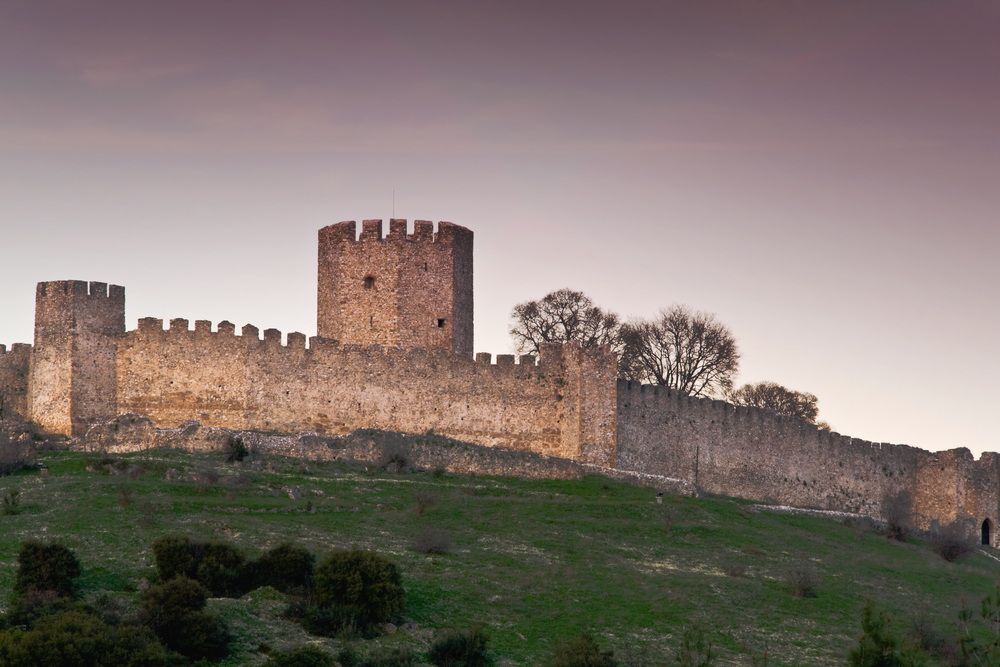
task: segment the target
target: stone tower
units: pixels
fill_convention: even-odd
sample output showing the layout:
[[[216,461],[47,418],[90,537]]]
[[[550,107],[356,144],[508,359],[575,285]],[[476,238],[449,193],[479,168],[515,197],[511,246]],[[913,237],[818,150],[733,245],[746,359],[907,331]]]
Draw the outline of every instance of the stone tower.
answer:
[[[80,435],[95,421],[111,419],[116,416],[117,404],[116,360],[118,341],[125,332],[125,293],[123,287],[95,282],[73,281],[39,282],[36,291],[35,330],[29,379],[28,410],[30,417],[44,432]]]
[[[471,359],[473,348],[473,233],[464,227],[440,221],[436,235],[431,221],[414,221],[414,234],[407,235],[407,220],[391,219],[387,236],[382,238],[382,220],[364,220],[360,238],[356,238],[356,223],[350,220],[319,229],[317,332],[319,336],[336,339],[343,344],[380,345],[387,347],[443,349]]]

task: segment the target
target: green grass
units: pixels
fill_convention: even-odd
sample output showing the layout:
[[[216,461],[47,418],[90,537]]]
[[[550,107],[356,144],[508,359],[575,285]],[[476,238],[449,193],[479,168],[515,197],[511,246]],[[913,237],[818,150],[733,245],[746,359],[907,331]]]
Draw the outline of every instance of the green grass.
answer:
[[[436,630],[483,623],[492,630],[492,647],[506,665],[538,663],[559,642],[588,630],[603,645],[641,665],[672,661],[683,631],[694,618],[703,621],[721,655],[718,664],[752,664],[748,650],[768,649],[774,665],[844,665],[847,651],[857,641],[859,610],[868,596],[891,612],[902,627],[913,614],[924,611],[943,632],[951,633],[962,594],[977,604],[1000,574],[1000,563],[977,553],[950,565],[914,541],[903,545],[826,519],[752,511],[739,501],[722,498],[669,498],[656,505],[655,491],[595,477],[577,481],[528,480],[373,472],[339,463],[310,463],[278,457],[268,458],[266,470],[221,463],[220,456],[157,451],[123,457],[150,470],[137,481],[102,470],[88,472],[86,454],[47,453],[48,478],[30,470],[0,480],[0,491],[20,489],[22,514],[0,517],[0,607],[9,607],[19,542],[30,537],[59,539],[75,551],[85,571],[79,585],[87,601],[109,592],[134,600],[140,579],[155,580],[151,544],[158,536],[177,532],[232,541],[253,556],[286,539],[305,545],[319,555],[333,548],[358,547],[380,551],[401,565],[409,600],[403,615],[421,628],[366,642],[364,646],[405,644],[425,652]],[[223,664],[261,664],[260,642],[284,650],[311,641],[335,651],[338,641],[312,638],[279,617],[286,599],[271,589],[261,589],[239,599],[210,601],[237,633],[236,653]],[[253,484],[235,494],[221,481],[199,493],[195,481],[166,482],[167,469],[193,472],[212,468],[221,476],[250,475]],[[452,553],[428,556],[408,548],[412,536],[427,522],[451,532]],[[797,598],[788,593],[787,571],[805,562],[815,568],[821,580],[815,597]],[[417,491],[434,492],[440,501],[418,519],[413,510]],[[118,505],[123,483],[135,491],[129,507]],[[302,500],[290,500],[286,488],[302,491]]]

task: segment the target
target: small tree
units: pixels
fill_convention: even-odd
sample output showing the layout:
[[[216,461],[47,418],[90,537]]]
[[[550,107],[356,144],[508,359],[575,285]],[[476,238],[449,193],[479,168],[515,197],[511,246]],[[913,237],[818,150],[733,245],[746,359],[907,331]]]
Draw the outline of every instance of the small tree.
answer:
[[[660,311],[658,316],[650,320],[636,319],[622,326],[620,334],[623,346],[618,372],[626,379],[669,387],[693,396],[725,395],[732,387],[738,368],[740,355],[735,339],[729,329],[711,314],[691,311],[688,307],[676,304]]]
[[[882,609],[874,605],[871,599],[867,599],[862,611],[861,627],[862,631],[858,641],[858,645],[849,652],[849,664],[853,667],[915,667],[924,663],[921,656],[913,646],[904,645],[893,630],[891,616]]]
[[[252,564],[254,587],[270,586],[282,592],[287,592],[297,589],[305,591],[310,587],[315,558],[306,548],[287,542],[283,542],[264,554]]]
[[[403,608],[406,596],[398,566],[376,552],[354,550],[350,551],[333,551],[316,569],[314,575],[314,598],[317,604],[324,607],[340,606],[357,609],[363,621],[371,624],[380,623]]]
[[[167,647],[194,660],[206,658],[212,660],[224,658],[228,653],[229,633],[217,614],[205,610],[208,594],[207,590],[197,582],[184,576],[179,576],[163,584],[152,587],[142,595],[143,619],[156,633]]]
[[[592,347],[600,345],[610,345],[618,351],[620,320],[615,313],[603,310],[595,305],[592,300],[581,292],[561,288],[548,294],[538,301],[528,301],[517,305],[512,309],[510,332],[517,350],[521,354],[540,354],[541,343],[562,343],[577,341],[584,347]]]
[[[766,381],[753,384],[747,384],[729,393],[726,398],[735,405],[761,408],[766,409],[811,423],[816,423],[818,412],[817,404],[818,400],[815,395],[791,390],[773,382]]]
[[[74,579],[80,576],[81,570],[79,562],[72,551],[60,543],[48,543],[35,539],[23,542],[18,554],[18,569],[14,589],[17,596],[22,596],[32,589],[40,591],[54,591],[61,597],[75,598]]]

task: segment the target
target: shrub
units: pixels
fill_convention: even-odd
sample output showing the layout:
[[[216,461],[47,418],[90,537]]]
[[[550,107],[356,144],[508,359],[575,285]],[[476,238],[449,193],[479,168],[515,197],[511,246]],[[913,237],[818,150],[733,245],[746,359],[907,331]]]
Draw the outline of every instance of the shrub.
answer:
[[[241,462],[250,454],[249,450],[243,441],[241,437],[230,436],[223,447],[224,460],[227,462]]]
[[[549,667],[617,667],[618,664],[611,651],[603,652],[600,647],[590,634],[584,633],[577,638],[560,644],[545,664]]]
[[[20,492],[13,488],[5,493],[2,500],[2,514],[9,516],[20,514]]]
[[[748,568],[744,563],[734,562],[727,565],[725,569],[726,576],[737,578],[743,578],[747,576],[748,572]]]
[[[180,535],[172,535],[159,538],[153,544],[153,550],[160,582],[166,582],[178,576],[186,576],[193,579],[198,564],[191,547],[191,541],[189,537]]]
[[[298,648],[289,653],[271,654],[267,662],[265,663],[266,667],[334,667],[335,663],[334,658],[315,647],[309,646]]]
[[[214,595],[224,597],[239,597],[246,587],[246,578],[245,557],[241,551],[231,544],[223,542],[208,542],[201,553],[196,570],[196,579]]]
[[[395,647],[390,649],[385,649],[373,655],[358,663],[358,667],[414,667],[418,664],[415,657],[408,648]]]
[[[401,610],[405,603],[406,595],[402,585],[399,567],[378,553],[357,550],[347,551],[333,551],[316,569],[314,575],[314,597],[318,605],[326,607],[341,606],[355,608],[365,623],[372,624],[378,623]]]
[[[862,609],[861,621],[862,633],[855,648],[850,650],[848,657],[850,667],[907,667],[924,664],[922,657],[914,651],[914,647],[904,646],[892,629],[892,619],[883,609],[876,607],[869,598]]]
[[[487,651],[489,636],[482,626],[476,625],[471,630],[453,631],[447,633],[433,644],[427,654],[428,660],[437,667],[488,667],[495,662]]]
[[[379,468],[392,473],[404,473],[410,470],[409,452],[405,447],[399,444],[392,444],[385,447],[379,460],[378,465]]]
[[[710,667],[717,656],[713,650],[713,643],[701,623],[693,620],[683,633],[681,644],[676,657],[678,663],[683,667]]]
[[[56,615],[42,617],[27,631],[9,630],[0,634],[0,664],[11,667],[34,667],[42,665],[58,665],[62,667],[164,667],[176,663],[148,628],[107,625],[98,618],[79,610],[75,610]]]
[[[367,622],[356,608],[340,606],[321,607],[303,600],[298,600],[289,605],[282,614],[285,618],[299,623],[309,634],[326,637],[334,637],[348,641],[365,632],[371,633],[371,625]]]
[[[912,531],[913,502],[911,493],[907,489],[903,489],[894,494],[885,494],[882,503],[882,512],[886,525],[884,531],[886,536],[899,541],[906,541]]]
[[[47,543],[33,538],[22,543],[18,555],[18,568],[14,590],[17,595],[22,595],[33,589],[40,591],[56,591],[60,597],[75,598],[75,593],[73,580],[81,575],[81,570],[79,562],[71,550],[59,543]]]
[[[246,586],[247,580],[247,572],[244,555],[233,545],[222,542],[205,542],[180,535],[161,537],[154,542],[153,550],[160,582],[166,582],[179,576],[195,579],[207,588],[214,596],[238,597]]]
[[[423,516],[426,510],[439,504],[437,495],[429,491],[421,490],[415,493],[415,502],[414,511],[417,517]]]
[[[118,487],[118,502],[119,506],[124,508],[130,506],[136,491],[128,485],[123,484]]]
[[[307,549],[285,541],[264,554],[252,564],[254,587],[270,586],[279,591],[286,593],[293,590],[309,588],[313,570],[315,558]]]
[[[931,533],[928,537],[926,543],[932,551],[948,562],[953,562],[958,558],[974,552],[977,546],[975,540],[965,533],[960,522],[956,522],[947,526],[936,533]]]
[[[820,579],[819,575],[813,566],[807,563],[803,563],[792,567],[786,572],[786,581],[788,585],[789,591],[794,597],[804,598],[811,597],[816,597]]]
[[[206,658],[211,660],[224,658],[228,653],[229,632],[216,613],[203,610],[207,601],[208,592],[200,583],[183,576],[179,576],[163,584],[152,587],[144,593],[140,601],[143,611],[142,620],[153,629],[167,647],[185,656],[195,660]]]
[[[11,437],[0,427],[0,476],[9,475],[31,466],[33,458],[33,448],[30,442]]]
[[[441,554],[446,553],[450,550],[451,542],[450,533],[432,525],[426,525],[418,531],[411,542],[411,548],[422,553],[435,554]]]

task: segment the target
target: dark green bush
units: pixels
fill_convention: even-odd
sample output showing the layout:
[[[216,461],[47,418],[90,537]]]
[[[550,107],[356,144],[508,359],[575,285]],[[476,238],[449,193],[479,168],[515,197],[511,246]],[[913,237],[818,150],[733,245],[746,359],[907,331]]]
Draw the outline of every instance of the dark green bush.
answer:
[[[13,489],[4,493],[2,500],[2,511],[3,515],[12,516],[20,513],[20,491]]]
[[[301,600],[291,604],[284,612],[284,617],[299,623],[312,635],[327,637],[361,634],[374,636],[371,625],[357,608],[340,606],[322,607]]]
[[[9,667],[162,667],[176,663],[148,628],[107,625],[98,618],[82,611],[76,610],[56,615],[42,616],[29,630],[10,630],[0,633],[0,664]]]
[[[488,667],[493,664],[494,660],[487,650],[489,635],[482,627],[477,625],[470,630],[452,631],[447,633],[432,645],[427,655],[430,662],[437,667]]]
[[[546,663],[547,667],[617,667],[618,663],[614,658],[612,651],[604,652],[590,634],[584,633],[577,638],[560,644]]]
[[[183,576],[179,576],[163,584],[152,587],[144,593],[140,601],[143,611],[140,619],[152,629],[167,647],[194,660],[205,658],[213,660],[224,658],[228,653],[229,632],[216,613],[204,610],[208,595],[207,590],[198,582]]]
[[[196,571],[196,579],[214,595],[222,597],[240,597],[245,589],[248,589],[245,564],[245,556],[233,545],[223,542],[209,542],[201,552]]]
[[[230,436],[223,448],[224,461],[229,462],[241,462],[250,454],[249,450],[243,441],[241,437],[237,437]]]
[[[195,578],[198,562],[193,552],[190,538],[182,535],[163,536],[153,543],[153,552],[156,563],[159,580],[164,583],[178,576]]]
[[[160,582],[166,582],[179,576],[195,579],[209,590],[213,595],[227,597],[239,597],[248,587],[248,572],[243,554],[233,545],[223,542],[205,542],[180,535],[161,537],[154,542],[153,550]]]
[[[75,598],[74,581],[81,573],[80,564],[71,550],[59,543],[48,543],[35,539],[23,542],[18,554],[18,568],[14,590],[16,595],[21,596],[33,589],[40,591],[56,591],[60,597]]]
[[[285,541],[264,554],[252,564],[254,587],[270,586],[282,592],[303,591],[309,588],[313,570],[315,558],[307,549]]]
[[[342,606],[357,609],[362,619],[368,624],[379,623],[401,610],[405,604],[406,595],[402,585],[400,570],[394,563],[374,552],[354,550],[350,551],[334,551],[316,568],[313,580],[315,602],[322,607]]]
[[[266,663],[266,667],[334,667],[335,663],[334,658],[315,647],[300,647],[289,653],[272,654]]]

